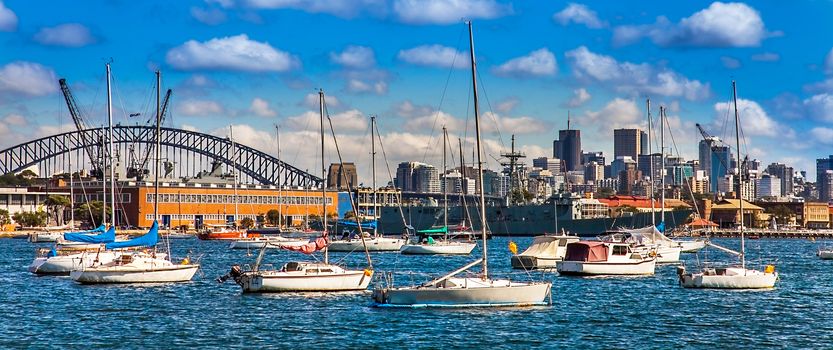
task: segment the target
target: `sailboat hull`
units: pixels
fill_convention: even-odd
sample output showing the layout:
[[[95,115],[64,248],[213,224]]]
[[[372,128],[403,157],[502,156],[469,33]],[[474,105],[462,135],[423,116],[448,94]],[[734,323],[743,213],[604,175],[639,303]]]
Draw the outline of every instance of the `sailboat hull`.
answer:
[[[325,292],[366,290],[372,278],[372,272],[343,270],[343,272],[314,274],[275,271],[253,272],[246,273],[239,277],[238,284],[242,287],[243,291],[248,293],[279,292]]]
[[[738,268],[727,268],[725,269],[708,269],[701,273],[680,274],[680,283],[682,287],[689,288],[724,289],[765,289],[774,287],[778,276],[777,272],[764,272],[755,270]]]
[[[705,247],[705,242],[698,240],[696,241],[676,241],[680,246],[682,253],[695,253]]]
[[[593,262],[571,261],[561,261],[557,263],[557,271],[562,275],[588,276],[595,275],[653,275],[655,272],[656,259],[646,259],[641,261],[629,262]]]
[[[365,239],[363,244],[361,239],[353,239],[349,241],[341,240],[331,241],[327,249],[332,252],[343,252],[364,251],[364,244],[366,244],[368,251],[399,251],[406,242],[404,239],[398,238],[378,237]]]
[[[108,263],[115,260],[117,253],[109,251],[104,251],[96,253],[80,253],[65,255],[61,255],[49,257],[37,257],[28,268],[29,272],[39,275],[70,275],[70,271],[89,267],[99,263]]]
[[[375,306],[384,307],[487,307],[547,305],[551,290],[551,283],[512,283],[507,280],[494,280],[484,281],[478,278],[453,278],[448,280],[454,283],[454,287],[440,287],[436,286],[407,288],[397,288],[375,289],[373,295]]]
[[[463,242],[439,242],[434,244],[413,244],[403,245],[400,250],[401,254],[406,255],[469,255],[473,250],[476,245],[475,243]]]
[[[77,282],[84,284],[111,284],[134,283],[154,283],[185,282],[191,280],[199,268],[199,265],[172,265],[149,268],[115,267],[104,267],[74,270],[70,273],[70,277]]]
[[[257,237],[253,238],[237,240],[232,242],[229,247],[231,249],[259,249],[265,246],[269,248],[296,247],[306,245],[310,241],[307,239],[292,239],[281,237]]]

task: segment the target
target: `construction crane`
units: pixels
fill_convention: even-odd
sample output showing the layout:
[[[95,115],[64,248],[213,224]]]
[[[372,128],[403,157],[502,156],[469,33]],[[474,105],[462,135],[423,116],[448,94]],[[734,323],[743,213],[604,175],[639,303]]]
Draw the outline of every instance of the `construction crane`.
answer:
[[[77,130],[80,132],[86,130],[88,128],[81,114],[76,101],[65,79],[59,79],[59,84],[67,105],[69,111]],[[85,148],[85,152],[88,156],[90,161],[92,174],[96,176],[99,174],[100,168],[99,170],[96,154]],[[89,139],[90,136],[86,133],[81,132],[80,135],[82,144],[92,144]]]
[[[127,169],[127,177],[135,177],[139,180],[146,175],[150,173],[147,168],[151,153],[153,153],[153,148],[156,144],[156,139],[157,135],[154,133],[152,137],[152,141],[151,146],[147,147],[145,154],[140,164],[132,166]],[[164,124],[166,113],[172,93],[172,89],[168,89],[161,104],[160,115],[160,124]],[[154,116],[145,123],[147,124],[156,123],[156,117]]]

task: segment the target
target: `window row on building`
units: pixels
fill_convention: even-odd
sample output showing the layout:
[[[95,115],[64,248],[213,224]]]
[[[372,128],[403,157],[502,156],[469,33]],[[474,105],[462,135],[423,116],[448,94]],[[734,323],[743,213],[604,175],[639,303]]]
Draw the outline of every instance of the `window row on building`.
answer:
[[[249,195],[237,195],[236,203],[243,204],[305,205],[321,205],[321,197],[311,196],[287,196]],[[159,193],[160,203],[221,203],[231,204],[235,203],[235,196],[223,194],[178,194]],[[146,196],[147,203],[154,203],[154,194],[149,192]],[[333,199],[328,196],[326,200],[327,205],[332,205]]]

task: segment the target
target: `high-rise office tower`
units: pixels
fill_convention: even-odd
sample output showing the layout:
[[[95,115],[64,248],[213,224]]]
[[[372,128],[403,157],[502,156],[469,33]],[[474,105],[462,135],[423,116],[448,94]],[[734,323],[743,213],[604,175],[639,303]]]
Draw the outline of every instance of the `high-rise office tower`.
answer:
[[[637,160],[639,155],[648,150],[647,147],[643,150],[642,143],[643,139],[642,135],[645,134],[639,129],[614,129],[614,159],[627,156],[634,160]]]

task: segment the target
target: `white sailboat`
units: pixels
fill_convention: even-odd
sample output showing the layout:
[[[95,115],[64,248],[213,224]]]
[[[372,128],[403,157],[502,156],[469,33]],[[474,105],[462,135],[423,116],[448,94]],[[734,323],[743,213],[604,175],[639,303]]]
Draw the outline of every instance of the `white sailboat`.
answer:
[[[91,266],[82,266],[70,272],[70,277],[75,281],[86,284],[129,283],[153,283],[190,281],[199,268],[200,264],[191,264],[187,257],[181,263],[175,264],[171,261],[169,254],[158,254],[155,250],[159,238],[157,221],[158,215],[159,174],[160,164],[161,132],[160,94],[161,80],[160,72],[156,71],[157,76],[156,157],[154,205],[154,222],[150,230],[145,235],[127,241],[107,243],[104,247],[108,250],[133,247],[150,247],[154,248],[154,252],[136,251],[121,252],[113,261],[96,263]],[[107,106],[110,131],[110,140],[109,144],[110,154],[113,155],[112,120],[112,107],[110,83],[110,66],[108,62],[107,67],[107,84],[108,102]],[[115,198],[113,168],[111,165],[111,201],[114,205],[111,220],[115,226]],[[168,240],[167,252],[170,252],[170,244]]]
[[[686,272],[685,266],[678,267],[678,275],[681,286],[687,288],[743,289],[762,289],[774,287],[778,277],[774,265],[767,265],[763,271],[747,268],[745,253],[744,219],[742,190],[744,181],[743,166],[740,155],[740,124],[737,104],[736,83],[732,81],[736,134],[736,144],[739,162],[738,171],[739,185],[736,192],[739,199],[741,250],[738,252],[710,243],[705,244],[740,257],[740,266],[735,266],[723,268],[715,268],[707,267],[698,272]]]
[[[101,244],[115,241],[115,232],[113,227],[105,231],[102,224],[98,229],[65,234],[60,243],[53,248],[39,250],[38,254],[28,268],[29,272],[39,275],[69,275],[73,269],[78,269],[84,266],[88,267],[101,262],[111,262],[119,253],[113,251],[101,250]]]
[[[476,243],[472,241],[449,240],[448,209],[448,196],[447,183],[444,179],[443,192],[444,199],[443,202],[443,225],[440,229],[434,228],[419,231],[419,233],[426,233],[428,237],[422,241],[403,245],[399,252],[404,255],[469,255],[475,247]],[[448,138],[447,128],[443,125],[443,171],[444,177],[447,172],[447,165],[446,158],[447,154]],[[438,241],[433,239],[430,235],[433,233],[443,233],[443,239]],[[461,159],[461,169],[463,169]],[[464,205],[464,210],[468,211]],[[461,148],[461,157],[462,155],[462,146]],[[472,239],[472,236],[467,237]]]
[[[323,263],[293,261],[286,263],[280,270],[261,270],[260,267],[266,248],[262,248],[252,269],[247,271],[242,269],[237,265],[233,266],[228,274],[220,278],[221,282],[231,277],[242,288],[243,292],[328,292],[366,290],[371,280],[373,273],[371,266],[363,270],[348,270],[329,262],[328,242],[326,186],[322,183],[321,194],[323,231],[321,236],[303,246],[289,249],[303,252],[308,254],[322,249],[324,253],[324,259]],[[324,93],[321,89],[319,93],[321,132],[321,160],[322,178],[326,178],[325,157],[325,146],[324,126],[325,104]],[[368,263],[370,258],[368,254]]]
[[[510,262],[513,268],[518,269],[530,270],[537,269],[555,269],[558,261],[562,261],[566,254],[568,244],[577,242],[581,239],[577,236],[563,235],[542,235],[535,237],[531,245],[523,252],[517,255],[513,255]]]
[[[352,239],[348,236],[343,239],[335,240],[331,241],[327,249],[335,252],[349,252],[362,250],[366,247],[368,251],[399,251],[402,246],[407,242],[404,238],[386,237],[378,233],[377,196],[375,149],[375,131],[376,117],[371,115],[371,137],[372,173],[372,202],[373,208],[372,235],[367,236],[363,239]],[[356,213],[357,217],[360,214]]]
[[[506,279],[494,279],[489,277],[487,246],[484,191],[480,189],[480,218],[483,247],[483,257],[439,278],[417,286],[407,287],[394,287],[392,277],[386,278],[387,286],[379,285],[373,291],[372,298],[377,306],[388,307],[475,307],[520,306],[545,304],[551,296],[551,282],[517,282]],[[474,107],[475,127],[477,143],[479,183],[483,184],[483,163],[481,159],[482,149],[481,145],[479,113],[476,78],[477,74],[471,22],[468,22]],[[454,277],[481,263],[483,268],[479,277]]]

